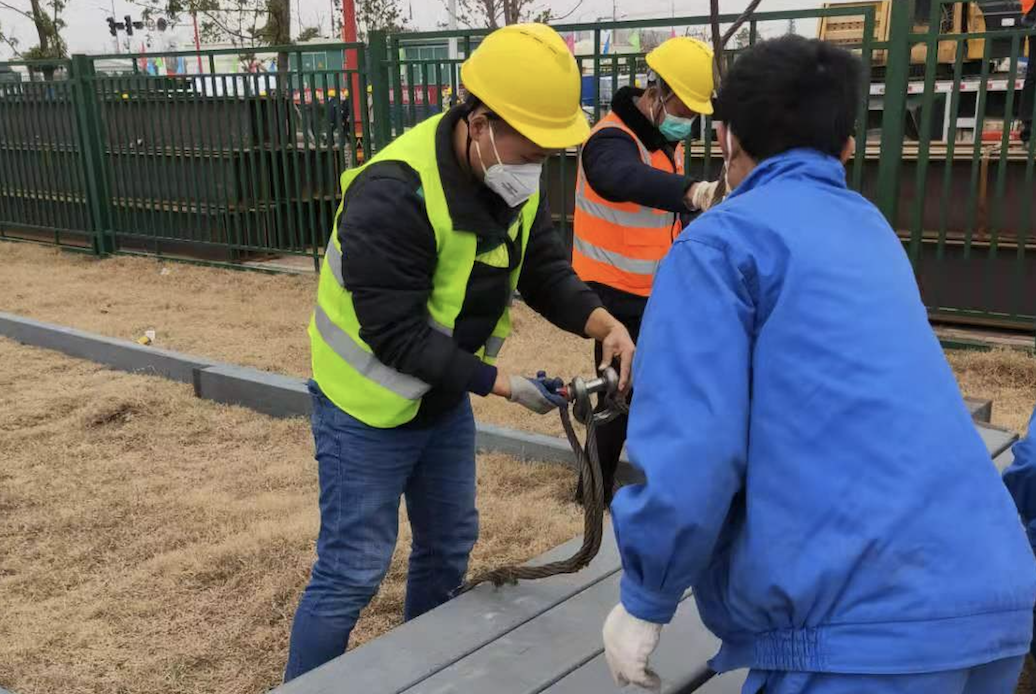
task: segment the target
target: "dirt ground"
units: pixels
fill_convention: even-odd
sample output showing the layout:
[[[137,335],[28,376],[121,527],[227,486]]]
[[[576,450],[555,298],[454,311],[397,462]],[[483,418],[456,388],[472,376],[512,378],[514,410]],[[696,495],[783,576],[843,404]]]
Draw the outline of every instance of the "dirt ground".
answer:
[[[156,329],[158,346],[303,377],[309,375],[309,347],[305,329],[315,297],[315,277],[239,272],[138,258],[120,257],[99,261],[91,257],[28,244],[0,243],[0,310],[122,338],[135,339],[149,329]],[[994,423],[1022,432],[1036,400],[1036,360],[1010,351],[990,353],[949,352],[948,356],[966,395],[994,399]],[[512,372],[532,374],[541,369],[566,378],[592,372],[592,343],[556,329],[519,302],[514,309],[515,332],[504,347],[499,366]],[[477,418],[486,422],[553,435],[562,435],[557,416],[539,417],[497,398],[474,398]]]
[[[189,385],[106,370],[94,364],[0,340],[0,685],[21,694],[256,693],[274,686],[281,678],[292,616],[313,560],[317,526],[317,478],[308,421],[271,419],[243,409],[196,400]],[[524,464],[497,454],[480,457],[478,477],[482,535],[473,557],[472,570],[530,558],[580,533],[582,512],[570,502],[574,475],[560,466]],[[400,549],[381,593],[353,633],[357,645],[391,628],[400,620],[405,552]],[[102,309],[106,290],[84,286],[82,308]],[[230,315],[224,324],[242,350],[249,341],[233,328],[255,318]],[[65,300],[70,296],[60,273],[48,273]],[[200,301],[212,307],[217,298],[195,284]],[[170,304],[163,316],[188,311],[182,304]],[[409,547],[409,531],[401,525],[400,548]],[[186,314],[183,334],[198,339]],[[71,263],[92,272],[104,265]],[[96,330],[105,319],[93,318],[87,323]],[[249,274],[229,276],[251,282]]]

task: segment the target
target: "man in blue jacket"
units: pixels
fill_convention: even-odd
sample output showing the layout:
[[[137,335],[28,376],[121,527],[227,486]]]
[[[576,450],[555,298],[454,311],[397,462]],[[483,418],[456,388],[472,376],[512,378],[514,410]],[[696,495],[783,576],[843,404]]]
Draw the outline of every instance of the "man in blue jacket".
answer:
[[[928,318],[901,242],[876,208],[846,186],[844,164],[851,154],[862,67],[850,53],[820,42],[792,36],[758,44],[741,55],[727,75],[717,102],[719,133],[733,193],[685,229],[662,264],[646,312],[636,362],[628,450],[647,482],[620,490],[611,509],[624,569],[620,601],[603,629],[607,660],[617,682],[658,687],[647,661],[686,590],[693,587],[702,620],[724,643],[710,665],[719,672],[750,667],[745,694],[834,694],[1010,694],[1031,640],[1036,568],[1015,510],[966,409]]]
[[[1003,480],[1015,501],[1020,517],[1025,524],[1030,544],[1036,554],[1036,410],[1030,421],[1027,436],[1015,445],[1012,450],[1014,460],[1004,473]],[[1031,647],[1030,651],[1036,658],[1036,642]],[[1036,622],[1036,613],[1033,620]]]

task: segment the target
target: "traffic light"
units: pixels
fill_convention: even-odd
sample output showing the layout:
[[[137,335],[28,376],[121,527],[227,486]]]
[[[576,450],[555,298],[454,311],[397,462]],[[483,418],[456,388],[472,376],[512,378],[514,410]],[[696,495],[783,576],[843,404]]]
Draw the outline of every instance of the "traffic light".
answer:
[[[113,17],[108,17],[107,21],[109,28],[109,32],[111,36],[116,37],[117,35],[117,30],[115,21]]]
[[[125,28],[127,36],[133,36],[133,23],[130,15],[124,16],[125,24]]]

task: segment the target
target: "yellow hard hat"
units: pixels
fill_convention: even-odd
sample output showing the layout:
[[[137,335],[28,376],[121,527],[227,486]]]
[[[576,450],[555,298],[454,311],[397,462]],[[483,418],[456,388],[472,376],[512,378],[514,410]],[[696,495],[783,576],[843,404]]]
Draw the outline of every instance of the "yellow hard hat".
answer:
[[[713,63],[715,58],[712,49],[702,41],[688,37],[675,37],[667,40],[646,55],[646,61],[649,67],[665,81],[677,96],[689,109],[704,115],[711,115],[713,111],[711,97],[714,91]]]
[[[549,26],[536,23],[508,25],[489,34],[461,66],[461,80],[466,88],[509,125],[542,148],[557,149],[581,144],[589,136],[589,127],[580,105],[581,87],[580,71],[564,40]]]

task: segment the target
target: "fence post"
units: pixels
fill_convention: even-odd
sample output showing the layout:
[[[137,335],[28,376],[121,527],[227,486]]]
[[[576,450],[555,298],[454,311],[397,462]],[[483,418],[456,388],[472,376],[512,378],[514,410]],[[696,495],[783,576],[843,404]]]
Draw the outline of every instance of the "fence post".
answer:
[[[99,126],[100,121],[99,106],[92,80],[95,74],[93,63],[89,55],[75,54],[71,59],[72,90],[75,107],[75,119],[80,151],[84,166],[87,202],[93,228],[93,250],[96,255],[111,254],[115,249],[111,220],[111,202],[104,156],[104,137]]]
[[[387,145],[392,140],[392,132],[389,93],[389,75],[387,37],[385,31],[370,31],[368,42],[368,63],[369,79],[372,86],[372,91],[374,118],[373,131],[375,149],[379,149]]]
[[[904,145],[906,108],[910,63],[910,51],[915,5],[915,0],[897,0],[891,3],[890,28],[886,78],[877,192],[877,205],[891,225],[895,228],[900,190],[900,180]]]

